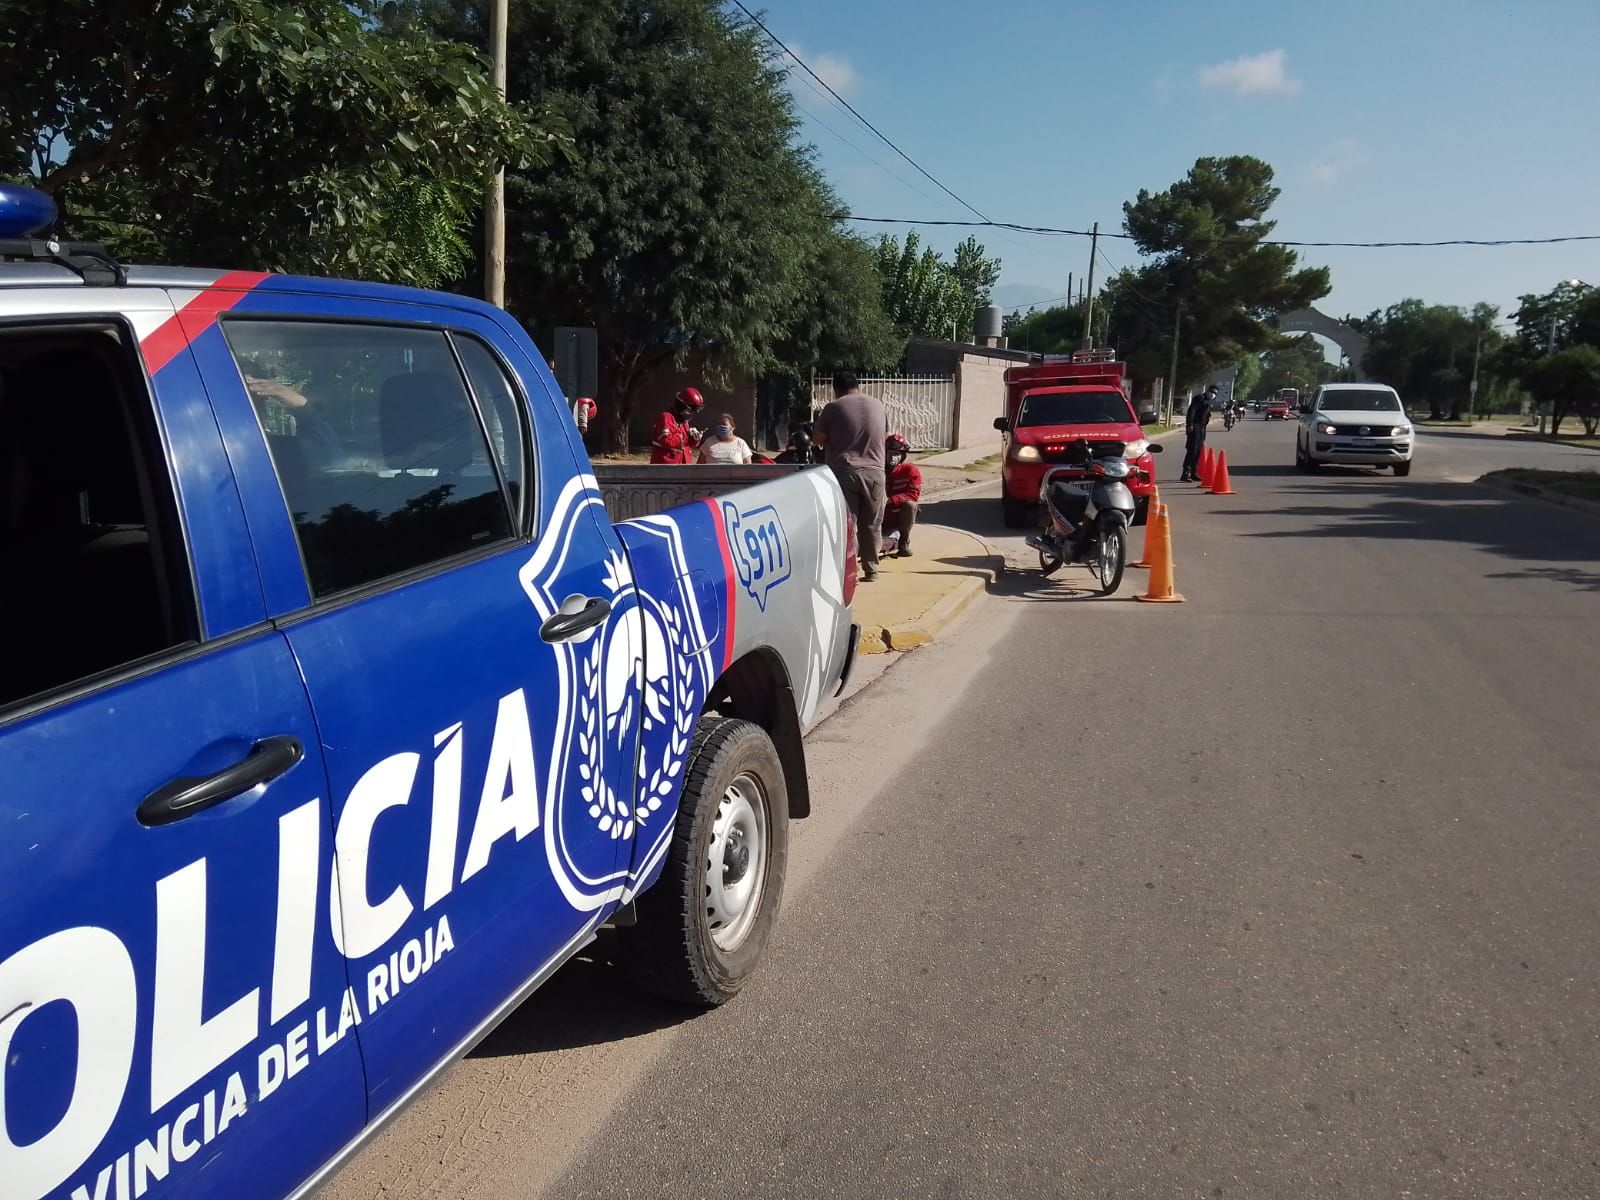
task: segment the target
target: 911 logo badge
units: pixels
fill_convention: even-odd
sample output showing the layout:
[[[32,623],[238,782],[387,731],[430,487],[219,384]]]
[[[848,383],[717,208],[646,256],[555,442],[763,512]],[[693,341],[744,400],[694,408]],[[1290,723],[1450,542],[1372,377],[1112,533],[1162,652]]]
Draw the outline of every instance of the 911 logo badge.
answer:
[[[656,596],[638,588],[627,558],[613,551],[593,583],[612,608],[605,624],[555,645],[557,721],[544,782],[543,826],[548,864],[565,898],[578,911],[593,911],[629,895],[664,853],[671,831],[672,800],[681,783],[694,723],[709,684],[709,661],[694,599],[685,588],[689,572],[678,531],[666,520],[636,523],[664,541],[674,568]],[[582,520],[606,519],[602,500],[592,477],[572,481],[558,499],[551,530],[518,575],[541,623],[557,611],[576,578],[569,556]]]
[[[756,602],[760,611],[765,612],[768,597],[772,589],[789,579],[792,573],[792,562],[783,526],[776,509],[771,504],[743,511],[733,502],[724,502],[722,508],[734,564],[741,586]]]

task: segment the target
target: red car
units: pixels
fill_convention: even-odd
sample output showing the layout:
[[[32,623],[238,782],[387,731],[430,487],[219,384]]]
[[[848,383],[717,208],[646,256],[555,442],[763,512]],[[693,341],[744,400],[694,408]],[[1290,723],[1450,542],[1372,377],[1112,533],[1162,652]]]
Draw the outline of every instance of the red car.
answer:
[[[1002,464],[1002,515],[1007,528],[1021,528],[1033,523],[1042,477],[1049,468],[1065,461],[1067,447],[1076,440],[1124,443],[1126,457],[1135,472],[1128,482],[1136,502],[1135,525],[1145,523],[1149,500],[1155,489],[1153,457],[1124,383],[1124,367],[1109,350],[1091,350],[1067,356],[1044,356],[1035,364],[1006,370],[1006,415],[995,420],[995,427],[1004,433]]]
[[[1269,400],[1265,413],[1265,419],[1289,419],[1292,411],[1298,408],[1298,389],[1281,389]]]

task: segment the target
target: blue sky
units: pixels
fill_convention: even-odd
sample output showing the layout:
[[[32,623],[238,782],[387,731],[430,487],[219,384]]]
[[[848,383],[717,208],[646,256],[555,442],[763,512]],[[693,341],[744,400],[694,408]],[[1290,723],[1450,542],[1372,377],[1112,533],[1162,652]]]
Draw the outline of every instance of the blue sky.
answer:
[[[1172,183],[1201,155],[1254,154],[1273,164],[1283,193],[1273,211],[1280,238],[1351,241],[1600,234],[1600,0],[1282,0],[1278,4],[1012,0],[770,0],[764,18],[770,28],[868,118],[941,181],[992,218],[1027,224],[1120,231],[1122,201]],[[1487,300],[1509,312],[1517,296],[1574,276],[1600,285],[1600,242],[1538,247],[1302,251],[1307,262],[1331,266],[1333,291],[1319,306],[1334,316],[1370,311],[1409,296],[1452,305]],[[856,215],[926,219],[971,217],[796,73],[791,85],[826,173]],[[1083,241],[979,231],[1005,265],[995,301],[1008,305],[1060,296],[1088,262]],[[1116,266],[1137,260],[1129,242],[1101,243]],[[924,229],[925,238],[946,249],[968,231]]]

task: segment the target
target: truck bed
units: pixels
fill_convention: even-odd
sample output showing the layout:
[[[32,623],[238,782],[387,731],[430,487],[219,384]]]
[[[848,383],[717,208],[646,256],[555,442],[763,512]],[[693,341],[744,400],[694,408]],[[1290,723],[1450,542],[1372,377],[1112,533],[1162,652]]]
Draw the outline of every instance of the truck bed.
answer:
[[[730,465],[610,464],[594,463],[594,470],[610,520],[615,523],[650,515],[699,500],[720,496],[739,489],[758,485],[807,469],[804,464],[758,465]]]

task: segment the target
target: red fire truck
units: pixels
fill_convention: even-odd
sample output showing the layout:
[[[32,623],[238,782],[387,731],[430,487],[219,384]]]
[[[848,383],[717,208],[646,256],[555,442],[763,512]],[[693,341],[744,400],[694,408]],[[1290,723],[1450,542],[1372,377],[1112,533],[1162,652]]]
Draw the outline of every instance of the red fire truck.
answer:
[[[1001,511],[1007,528],[1024,528],[1034,517],[1042,476],[1050,466],[1065,462],[1067,446],[1080,438],[1093,442],[1115,441],[1125,443],[1125,456],[1135,472],[1129,483],[1137,504],[1134,524],[1145,523],[1149,499],[1155,490],[1153,459],[1125,383],[1125,364],[1116,361],[1113,349],[1079,351],[1069,355],[1040,356],[1031,364],[1006,370],[1005,415],[995,419],[995,427],[1003,432]],[[1153,422],[1154,412],[1143,416]]]

